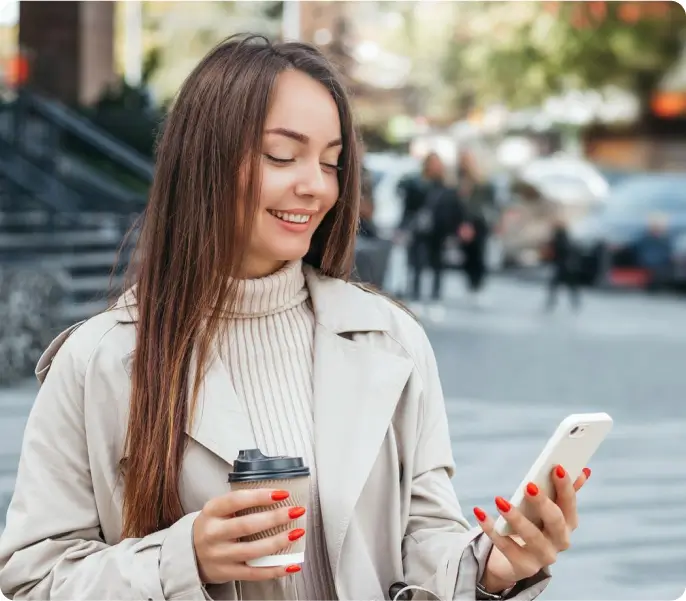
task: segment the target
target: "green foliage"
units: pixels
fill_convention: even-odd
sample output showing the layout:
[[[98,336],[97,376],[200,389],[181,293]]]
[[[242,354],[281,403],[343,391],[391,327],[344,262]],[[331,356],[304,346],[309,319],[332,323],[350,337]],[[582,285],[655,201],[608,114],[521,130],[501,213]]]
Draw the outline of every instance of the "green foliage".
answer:
[[[284,1],[262,1],[264,14],[267,19],[281,19],[283,15],[284,5],[283,7]]]
[[[633,3],[627,12],[627,2],[552,2],[482,3],[478,2],[461,10],[458,30],[446,54],[442,71],[446,79],[456,89],[456,101],[468,92],[475,94],[480,103],[505,101],[512,106],[524,106],[539,103],[550,95],[571,88],[598,88],[613,84],[635,92],[644,102],[668,70],[675,65],[682,51],[686,29],[686,13],[677,3],[662,3],[662,13],[643,8],[655,3],[645,2]]]

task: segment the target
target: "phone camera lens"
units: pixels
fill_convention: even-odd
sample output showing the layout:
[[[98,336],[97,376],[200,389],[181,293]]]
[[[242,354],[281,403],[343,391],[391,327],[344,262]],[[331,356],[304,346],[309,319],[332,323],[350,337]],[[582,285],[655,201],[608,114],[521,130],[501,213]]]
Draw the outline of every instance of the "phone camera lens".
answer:
[[[571,430],[570,434],[572,435],[576,434],[579,430],[579,428],[580,427],[576,426]]]

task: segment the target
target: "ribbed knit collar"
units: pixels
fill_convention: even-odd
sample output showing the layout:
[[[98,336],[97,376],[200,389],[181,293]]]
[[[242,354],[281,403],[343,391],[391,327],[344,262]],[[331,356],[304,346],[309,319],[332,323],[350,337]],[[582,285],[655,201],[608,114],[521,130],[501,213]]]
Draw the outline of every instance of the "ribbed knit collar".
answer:
[[[289,262],[278,271],[268,276],[255,279],[239,280],[237,303],[233,317],[242,318],[259,317],[281,312],[303,303],[309,296],[302,268],[302,260]]]

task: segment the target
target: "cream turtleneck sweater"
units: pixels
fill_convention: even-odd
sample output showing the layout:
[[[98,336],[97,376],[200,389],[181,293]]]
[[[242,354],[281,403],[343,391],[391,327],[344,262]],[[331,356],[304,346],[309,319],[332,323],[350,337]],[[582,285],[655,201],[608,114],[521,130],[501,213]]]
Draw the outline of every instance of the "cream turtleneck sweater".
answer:
[[[238,302],[228,337],[229,345],[227,360],[235,392],[248,413],[258,447],[264,454],[302,456],[311,469],[311,497],[308,511],[306,556],[301,573],[283,580],[284,598],[293,598],[293,584],[299,600],[322,600],[337,599],[325,543],[318,495],[314,447],[313,370],[314,318],[301,261],[287,263],[280,271],[263,278],[239,281]],[[244,598],[259,598],[259,584],[244,582],[241,586]]]

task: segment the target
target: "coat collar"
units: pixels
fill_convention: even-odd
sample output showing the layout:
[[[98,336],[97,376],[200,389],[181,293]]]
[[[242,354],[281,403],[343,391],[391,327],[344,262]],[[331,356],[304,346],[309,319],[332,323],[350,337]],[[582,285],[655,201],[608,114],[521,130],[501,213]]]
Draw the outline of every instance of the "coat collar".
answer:
[[[323,275],[315,268],[305,264],[303,268],[307,284],[313,304],[316,322],[335,334],[377,331],[382,332],[387,331],[391,328],[390,312],[382,310],[382,305],[374,294],[357,285]],[[138,322],[135,293],[135,288],[131,288],[122,294],[110,310],[117,310],[122,314],[117,318],[120,322],[129,323]]]

